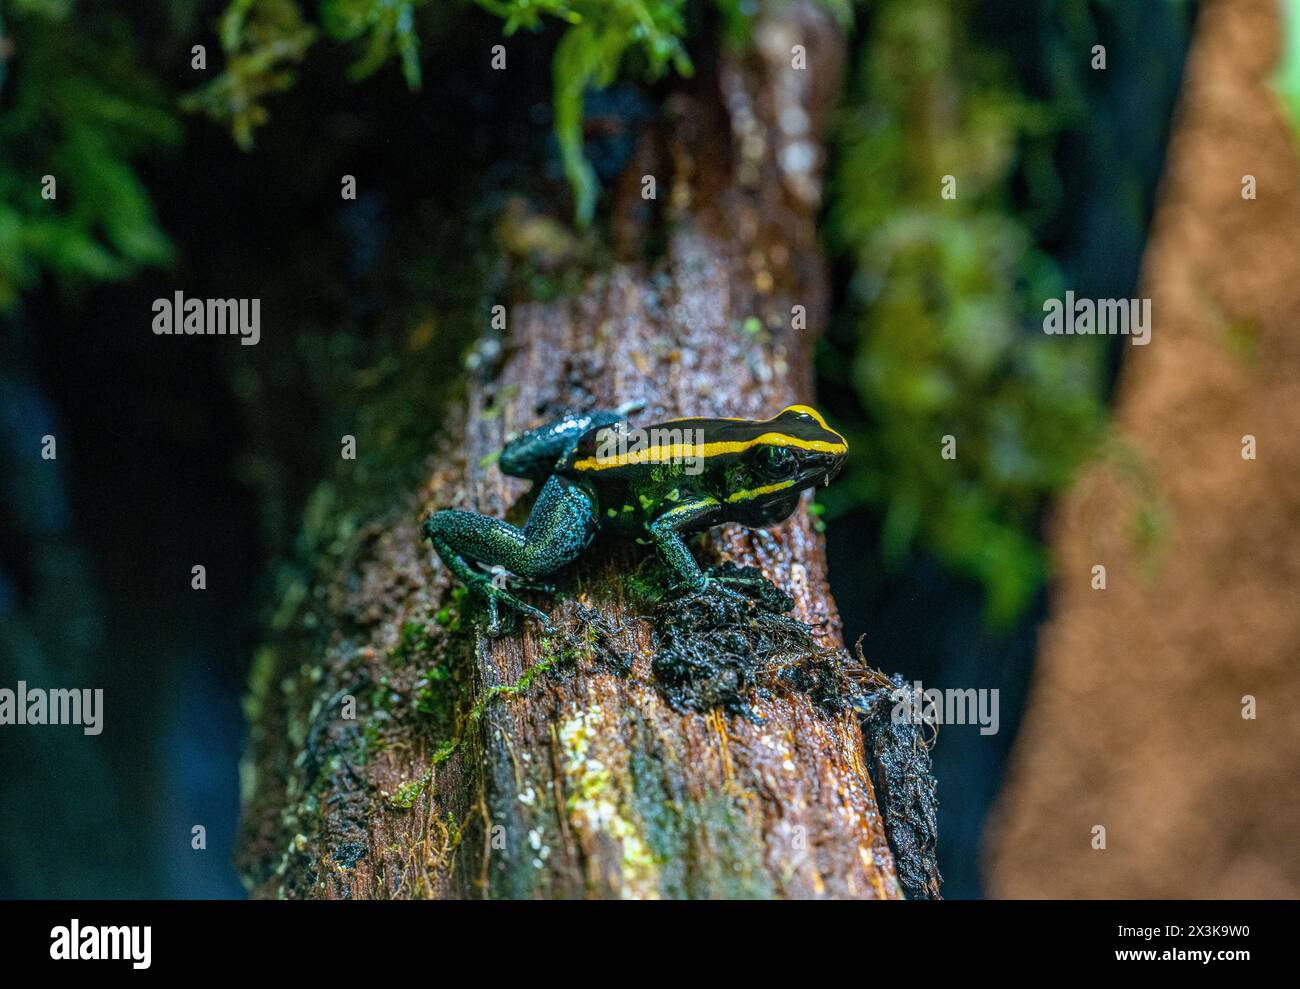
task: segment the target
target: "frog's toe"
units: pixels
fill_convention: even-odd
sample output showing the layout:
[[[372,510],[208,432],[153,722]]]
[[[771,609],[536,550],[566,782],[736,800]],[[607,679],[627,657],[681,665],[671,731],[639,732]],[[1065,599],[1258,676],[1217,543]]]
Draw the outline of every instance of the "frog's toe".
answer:
[[[524,602],[512,594],[490,584],[484,589],[489,609],[489,632],[494,638],[511,631],[500,620],[500,612],[503,608],[520,616],[537,620],[547,631],[552,630],[548,616],[540,610]]]
[[[710,576],[705,579],[701,589],[716,592],[739,601],[748,603],[751,599],[746,595],[726,585],[736,582],[719,577]]]
[[[760,589],[773,586],[772,582],[755,567],[739,567],[734,564],[727,562],[709,569],[706,575],[706,581],[718,584]]]
[[[493,568],[491,582],[493,587],[504,592],[506,588],[553,595],[558,593],[557,587],[552,583],[533,580],[517,576],[502,568]]]
[[[760,588],[771,585],[771,581],[761,575],[757,576],[727,575],[710,575],[707,579],[712,583],[723,586],[727,585],[741,587]]]
[[[715,592],[724,596],[739,600],[747,600],[746,596],[726,586],[725,582],[716,577],[705,575],[697,582],[689,582],[685,581],[671,585],[668,590],[669,597],[685,598],[695,594]]]
[[[510,586],[516,589],[549,595],[555,595],[559,593],[557,586],[552,583],[520,580],[518,581],[512,581]]]
[[[496,598],[490,595],[486,599],[488,614],[488,635],[492,638],[499,638],[508,633],[509,629],[502,621]]]
[[[488,634],[495,639],[511,633],[516,625],[515,615],[536,620],[548,631],[553,630],[546,613],[526,603],[486,576],[475,575],[467,580],[468,586],[487,604]]]

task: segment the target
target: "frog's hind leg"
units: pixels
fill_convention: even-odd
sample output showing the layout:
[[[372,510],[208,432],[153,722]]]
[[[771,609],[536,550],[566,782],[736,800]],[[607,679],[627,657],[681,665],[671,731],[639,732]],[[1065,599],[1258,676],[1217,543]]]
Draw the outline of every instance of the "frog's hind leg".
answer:
[[[531,582],[572,562],[590,542],[596,531],[596,507],[590,493],[565,479],[551,477],[545,484],[523,529],[498,519],[456,510],[439,511],[428,517],[423,531],[444,563],[465,585],[488,600],[493,635],[500,631],[496,616],[499,604],[549,625],[546,614],[520,600],[476,566],[499,567]]]
[[[540,481],[550,475],[559,461],[568,456],[583,435],[590,429],[613,425],[626,419],[629,413],[641,407],[642,403],[633,402],[612,410],[599,410],[583,413],[570,413],[523,433],[512,439],[502,449],[498,463],[504,474]]]

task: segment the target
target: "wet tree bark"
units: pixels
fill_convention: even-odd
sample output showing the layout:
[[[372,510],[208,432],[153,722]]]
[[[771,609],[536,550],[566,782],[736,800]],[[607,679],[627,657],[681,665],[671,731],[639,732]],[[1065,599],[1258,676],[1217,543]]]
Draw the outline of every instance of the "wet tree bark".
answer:
[[[564,407],[608,407],[641,398],[646,424],[684,413],[766,417],[789,403],[810,401],[812,344],[826,311],[825,279],[814,228],[820,196],[821,132],[839,84],[843,39],[822,9],[800,3],[761,18],[747,53],[723,56],[668,102],[666,120],[646,134],[614,197],[612,227],[619,260],[573,297],[511,307],[500,369],[469,386],[463,418],[447,426],[422,489],[342,543],[306,600],[282,609],[281,630],[259,657],[249,702],[253,741],[245,772],[245,828],[241,866],[255,895],[303,897],[898,897],[899,891],[854,716],[828,713],[803,694],[782,691],[752,702],[756,717],[676,712],[666,703],[649,668],[655,641],[646,611],[628,587],[649,549],[601,546],[574,565],[553,620],[564,632],[547,637],[531,624],[496,642],[486,636],[481,615],[420,540],[419,522],[433,508],[454,507],[517,520],[527,513],[527,484],[502,475],[491,460],[507,436]],[[696,555],[756,566],[795,599],[795,616],[815,626],[819,643],[842,648],[837,612],[827,589],[823,548],[812,517],[802,508],[788,523],[763,533],[728,526],[702,539]],[[665,252],[652,263],[633,256],[657,237]],[[642,200],[642,175],[655,176],[657,199]],[[807,69],[790,67],[794,45],[806,46]]]

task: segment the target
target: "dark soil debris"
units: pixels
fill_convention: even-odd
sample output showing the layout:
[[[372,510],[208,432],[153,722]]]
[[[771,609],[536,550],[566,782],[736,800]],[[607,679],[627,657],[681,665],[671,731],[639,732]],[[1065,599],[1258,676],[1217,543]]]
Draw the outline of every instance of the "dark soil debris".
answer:
[[[938,800],[927,741],[923,737],[921,727],[909,720],[896,720],[892,713],[904,694],[913,695],[915,690],[898,673],[890,677],[877,670],[868,669],[857,679],[858,687],[850,693],[849,703],[858,713],[871,774],[900,881],[909,899],[940,899],[941,876],[936,860]],[[912,710],[919,710],[919,699],[910,696]]]
[[[817,644],[808,626],[784,614],[793,607],[793,601],[754,568],[725,563],[708,571],[729,590],[710,588],[660,602],[653,616],[659,648],[652,662],[652,671],[670,705],[677,711],[706,712],[718,707],[754,720],[749,700],[782,688],[807,693],[819,702],[833,707],[839,705],[841,656]]]
[[[808,626],[785,615],[794,603],[755,568],[739,568],[727,562],[709,572],[737,594],[715,587],[660,601],[653,615],[658,650],[652,661],[653,675],[674,710],[705,713],[716,707],[755,720],[750,702],[778,691],[802,692],[824,709],[838,714],[849,706],[859,717],[870,772],[904,893],[913,899],[940,899],[941,878],[936,859],[938,803],[929,750],[920,726],[908,720],[895,720],[893,713],[903,694],[914,691],[898,673],[891,678],[862,662],[851,667],[847,654],[818,644]]]

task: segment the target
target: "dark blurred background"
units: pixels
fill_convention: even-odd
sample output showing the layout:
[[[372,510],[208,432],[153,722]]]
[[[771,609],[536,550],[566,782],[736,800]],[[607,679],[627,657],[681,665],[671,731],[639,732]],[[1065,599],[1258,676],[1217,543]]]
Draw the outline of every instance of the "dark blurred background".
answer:
[[[413,92],[397,23],[372,74],[352,79],[370,48],[348,18],[366,4],[323,4],[320,35],[284,85],[238,59],[303,28],[278,2],[222,56],[223,4],[154,3],[112,13],[91,4],[24,4],[5,14],[0,109],[0,446],[0,684],[104,686],[109,730],[93,739],[74,729],[0,729],[0,896],[241,897],[230,859],[239,806],[240,698],[269,610],[299,576],[320,480],[336,470],[338,440],[363,402],[381,429],[386,382],[399,359],[427,365],[427,422],[435,425],[481,322],[467,318],[503,278],[492,258],[509,205],[565,182],[550,102],[555,23],[513,45],[510,77],[489,71],[478,54],[502,31],[500,19],[472,4],[418,5],[420,89]],[[977,850],[1027,692],[1046,599],[1043,514],[1104,431],[1120,343],[1098,338],[1043,352],[1038,301],[1062,284],[1092,298],[1133,296],[1195,12],[1187,3],[888,0],[855,8],[852,66],[835,135],[826,224],[836,311],[824,343],[820,398],[862,454],[825,502],[832,581],[850,643],[862,636],[871,663],[928,684],[999,688],[1001,733],[988,740],[973,725],[945,729],[934,754],[941,803],[940,856],[948,897],[981,896]],[[178,287],[194,297],[260,297],[265,311],[292,312],[295,333],[201,345],[142,332],[142,313]],[[654,113],[659,89],[631,79],[587,96],[588,152],[601,179],[618,172],[638,116]],[[957,425],[980,437],[965,488],[955,493],[924,474],[917,451]],[[233,92],[270,112],[247,149],[231,106]],[[960,210],[943,210],[935,192],[944,174],[961,175]],[[60,205],[31,201],[46,171],[60,177]],[[363,177],[355,204],[338,199],[339,175]],[[717,29],[713,16],[691,10],[685,36]],[[42,435],[57,436],[57,461],[38,458]],[[207,590],[190,590],[190,567],[207,567]],[[1107,70],[1089,68],[1091,45],[1106,46]],[[207,69],[192,69],[192,44],[207,45]],[[206,827],[207,851],[191,851],[192,826]]]

